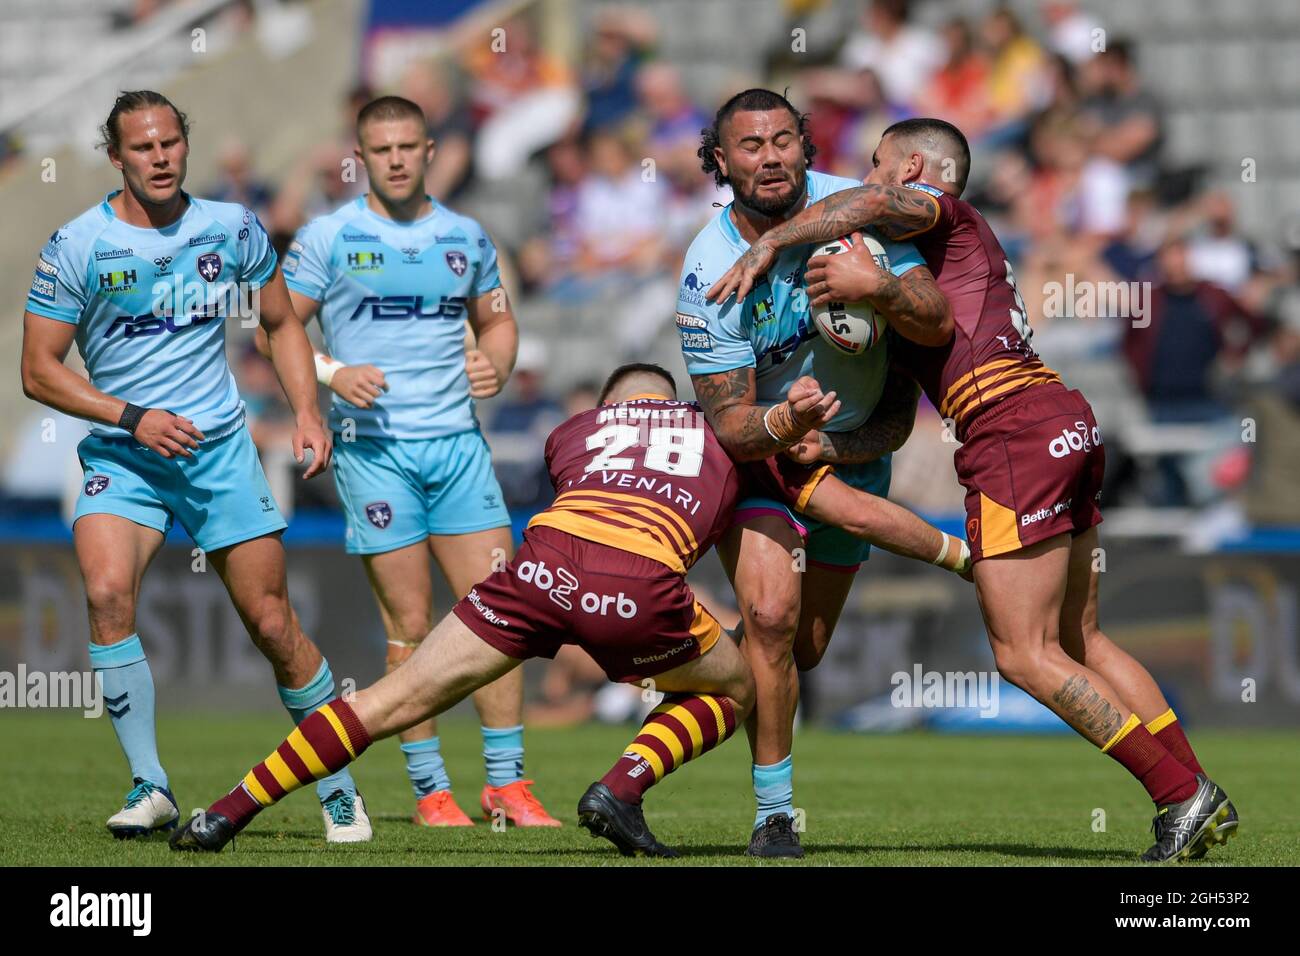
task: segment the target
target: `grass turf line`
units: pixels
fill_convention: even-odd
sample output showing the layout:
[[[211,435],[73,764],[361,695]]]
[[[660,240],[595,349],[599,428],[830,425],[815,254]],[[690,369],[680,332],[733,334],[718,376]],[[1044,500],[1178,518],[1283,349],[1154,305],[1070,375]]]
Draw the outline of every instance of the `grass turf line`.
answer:
[[[743,857],[753,813],[748,750],[741,738],[677,771],[647,795],[646,818],[660,840],[681,850],[689,865],[1131,865],[1150,842],[1151,805],[1140,788],[1117,766],[1078,738],[897,736],[865,736],[804,729],[795,739],[795,803],[805,814],[804,861],[763,862]],[[319,806],[310,787],[265,812],[220,856],[171,853],[163,837],[117,842],[103,826],[129,788],[125,764],[107,721],[92,722],[67,714],[0,714],[0,760],[12,798],[0,820],[0,864],[58,866],[582,865],[674,865],[673,861],[631,861],[575,825],[577,799],[615,760],[635,734],[634,726],[526,731],[526,773],[537,781],[535,791],[564,828],[494,832],[477,809],[483,774],[480,734],[473,719],[453,718],[439,722],[443,748],[457,800],[480,824],[471,830],[417,828],[408,821],[415,805],[396,741],[380,741],[353,768],[375,826],[375,840],[365,845],[326,846]],[[1195,732],[1190,736],[1203,763],[1228,792],[1244,818],[1239,836],[1198,865],[1294,865],[1300,857],[1300,823],[1293,811],[1294,782],[1300,778],[1300,732]],[[282,716],[161,716],[159,747],[184,817],[220,796],[281,740],[289,725]],[[1105,810],[1105,831],[1094,831],[1095,809]]]

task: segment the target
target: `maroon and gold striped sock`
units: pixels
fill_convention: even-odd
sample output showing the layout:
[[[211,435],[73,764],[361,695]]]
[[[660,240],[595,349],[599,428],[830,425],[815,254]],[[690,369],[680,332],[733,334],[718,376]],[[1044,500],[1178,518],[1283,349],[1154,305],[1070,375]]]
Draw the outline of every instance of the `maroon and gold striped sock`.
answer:
[[[221,814],[241,828],[259,812],[301,787],[338,771],[358,757],[371,744],[370,736],[353,710],[342,698],[336,698],[307,716],[265,760],[254,767],[232,791],[212,805],[208,812]]]
[[[1145,725],[1147,730],[1184,766],[1194,774],[1203,774],[1204,772],[1172,708]]]
[[[1184,801],[1196,792],[1197,783],[1192,772],[1175,758],[1146,728],[1135,713],[1102,748],[1102,752],[1112,757],[1142,783],[1157,806]]]
[[[730,699],[724,696],[669,694],[647,717],[638,735],[620,759],[601,779],[619,800],[639,804],[646,790],[684,763],[711,750],[732,735],[736,727],[734,707]]]

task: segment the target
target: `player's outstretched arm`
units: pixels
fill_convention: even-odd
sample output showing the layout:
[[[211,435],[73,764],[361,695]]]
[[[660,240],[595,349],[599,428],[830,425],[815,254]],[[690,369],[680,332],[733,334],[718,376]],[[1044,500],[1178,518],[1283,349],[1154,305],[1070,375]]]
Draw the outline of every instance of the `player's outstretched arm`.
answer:
[[[740,302],[752,289],[758,277],[765,273],[782,250],[794,246],[836,239],[870,225],[890,240],[910,237],[932,228],[938,220],[939,208],[936,199],[921,191],[908,188],[870,184],[839,191],[808,207],[792,218],[764,233],[719,280],[713,283],[705,297],[710,301],[721,302],[734,293]]]
[[[313,451],[314,459],[304,474],[304,478],[310,478],[324,471],[329,465],[332,453],[332,439],[324,427],[316,397],[316,374],[313,350],[302,321],[294,309],[279,265],[270,279],[259,291],[259,320],[266,333],[271,360],[296,419],[293,447],[295,458],[301,464],[308,448]]]
[[[468,301],[468,321],[475,338],[476,346],[466,351],[466,368],[472,399],[484,399],[496,395],[504,386],[515,364],[518,346],[518,328],[508,297],[503,286]]]
[[[909,376],[891,366],[878,403],[869,418],[856,429],[846,432],[811,431],[790,449],[790,456],[804,463],[819,461],[837,464],[849,464],[873,461],[902,447],[910,435],[914,424],[920,389]]]
[[[785,402],[770,406],[756,404],[755,368],[747,366],[724,372],[691,376],[695,392],[710,425],[727,453],[738,462],[756,461],[783,452],[809,432],[822,427],[837,415],[841,406],[834,391],[824,394],[815,380],[805,375],[791,386]]]
[[[192,456],[190,452],[204,436],[190,420],[159,408],[143,409],[100,391],[85,377],[70,369],[63,363],[75,339],[77,325],[26,312],[24,316],[24,331],[21,361],[21,374],[24,392],[27,397],[72,416],[129,430],[141,444],[165,458]]]
[[[858,537],[895,554],[934,564],[963,575],[969,572],[970,552],[965,542],[937,529],[909,510],[888,500],[854,488],[832,476],[828,476],[819,481],[802,512],[819,521],[839,527]]]

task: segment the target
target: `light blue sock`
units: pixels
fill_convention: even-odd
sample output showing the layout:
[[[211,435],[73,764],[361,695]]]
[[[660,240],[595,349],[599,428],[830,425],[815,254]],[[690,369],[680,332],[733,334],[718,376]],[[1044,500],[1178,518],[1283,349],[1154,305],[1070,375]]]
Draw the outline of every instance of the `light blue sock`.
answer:
[[[412,784],[417,800],[439,790],[450,790],[451,784],[440,750],[440,738],[436,736],[429,739],[400,744],[400,749],[405,755],[407,772]]]
[[[324,704],[336,697],[334,678],[327,662],[324,658],[314,678],[304,687],[296,689],[277,687],[280,698],[296,724],[301,723],[303,719]],[[356,794],[356,786],[348,768],[345,767],[336,773],[317,781],[317,795],[322,801],[335,790],[341,789]]]
[[[757,812],[754,827],[758,828],[771,814],[784,813],[793,818],[793,767],[792,754],[773,765],[753,765],[752,772],[753,784],[757,805]]]
[[[523,725],[508,728],[495,728],[481,727],[484,744],[483,754],[485,761],[488,786],[501,787],[522,779],[524,760]]]
[[[169,781],[158,757],[155,733],[155,691],[152,676],[138,634],[131,635],[111,645],[88,645],[92,671],[100,676],[105,706],[120,744],[129,763],[132,776],[166,788]]]

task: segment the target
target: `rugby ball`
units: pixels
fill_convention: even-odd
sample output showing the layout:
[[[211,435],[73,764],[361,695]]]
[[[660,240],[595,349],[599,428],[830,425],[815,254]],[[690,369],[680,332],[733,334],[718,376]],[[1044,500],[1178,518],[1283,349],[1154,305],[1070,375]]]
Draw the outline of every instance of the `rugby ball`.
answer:
[[[831,302],[811,307],[811,319],[823,339],[839,351],[851,355],[863,354],[875,346],[883,337],[887,322],[868,301],[848,303]],[[852,242],[847,236],[817,247],[809,257],[840,254],[852,249]],[[882,269],[888,270],[890,266],[888,255],[880,242],[864,233],[861,239]]]

